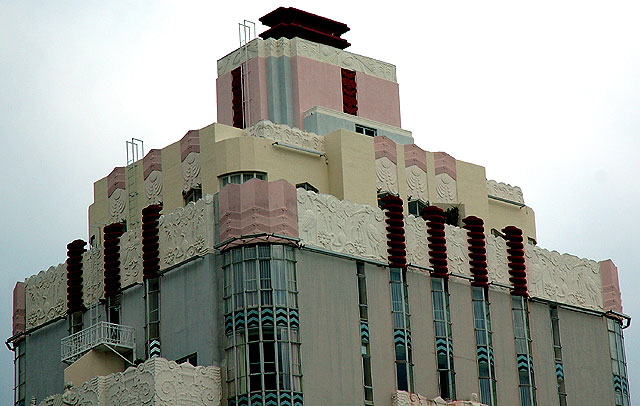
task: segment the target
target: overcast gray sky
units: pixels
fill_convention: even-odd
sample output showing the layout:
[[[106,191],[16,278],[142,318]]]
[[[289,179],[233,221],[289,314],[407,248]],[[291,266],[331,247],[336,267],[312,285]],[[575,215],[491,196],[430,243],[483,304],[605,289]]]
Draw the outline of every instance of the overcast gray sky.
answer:
[[[125,142],[133,137],[145,140],[145,151],[175,142],[187,132],[216,121],[216,60],[238,47],[238,22],[257,19],[279,5],[294,6],[349,24],[350,51],[397,65],[403,128],[412,131],[418,145],[429,151],[444,151],[459,159],[486,166],[488,178],[523,187],[525,200],[536,212],[539,246],[596,260],[611,258],[619,267],[625,313],[640,317],[636,244],[640,240],[638,139],[640,134],[640,3],[633,1],[455,1],[387,2],[303,1],[287,4],[268,0],[235,2],[197,1],[0,1],[0,307],[0,335],[4,340],[11,335],[11,291],[15,282],[65,260],[67,242],[87,236],[87,207],[92,201],[92,182],[126,163]],[[640,403],[640,345],[640,330],[634,324],[625,331],[633,401]],[[13,382],[12,352],[0,349],[0,404],[11,404]]]

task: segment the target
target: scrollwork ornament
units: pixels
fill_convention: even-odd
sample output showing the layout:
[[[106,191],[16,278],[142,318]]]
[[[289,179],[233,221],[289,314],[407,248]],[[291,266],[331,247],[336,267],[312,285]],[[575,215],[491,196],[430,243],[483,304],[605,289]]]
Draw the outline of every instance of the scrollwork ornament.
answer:
[[[200,172],[201,171],[200,160],[200,152],[190,152],[185,158],[182,162],[183,186],[183,192],[187,192],[191,189],[198,188],[201,186]]]
[[[147,200],[147,204],[161,204],[163,201],[163,195],[162,197],[163,188],[162,171],[153,170],[147,177],[144,182],[145,186],[145,196]]]
[[[436,175],[436,193],[438,201],[446,203],[453,203],[457,202],[457,189],[456,180],[446,173]]]
[[[398,195],[398,183],[397,166],[391,160],[386,157],[376,159],[376,185],[378,190],[384,192],[388,192]]]
[[[125,189],[117,189],[108,197],[109,207],[110,222],[113,223],[120,222],[125,220],[125,210],[127,202],[127,194]]]
[[[420,200],[424,202],[428,202],[427,176],[426,172],[416,165],[412,165],[406,169],[407,192],[410,197],[414,200]]]

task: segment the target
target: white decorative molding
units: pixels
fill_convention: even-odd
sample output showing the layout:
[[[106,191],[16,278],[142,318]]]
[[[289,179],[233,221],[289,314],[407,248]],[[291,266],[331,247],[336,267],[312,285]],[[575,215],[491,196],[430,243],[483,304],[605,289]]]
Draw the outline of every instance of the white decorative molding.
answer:
[[[178,208],[173,212],[160,217],[160,249],[161,269],[174,265],[194,256],[205,255],[212,249],[214,244],[213,231],[214,224],[213,213],[213,195],[207,195],[195,202],[190,202],[183,208]]]
[[[121,286],[125,287],[135,283],[142,283],[142,277],[143,273],[142,266],[142,252],[141,229],[136,227],[134,230],[128,231],[123,234],[120,239],[120,264]]]
[[[408,264],[426,267],[430,267],[429,261],[427,241],[426,224],[422,218],[410,214],[405,217],[405,234],[406,242],[407,260]]]
[[[121,222],[125,220],[125,210],[128,198],[127,194],[125,189],[116,189],[111,195],[108,199],[110,220],[110,223],[114,223]]]
[[[274,39],[270,38],[264,40],[260,39],[252,40],[244,49],[238,49],[217,61],[218,77],[229,72],[242,63],[257,56],[262,57],[300,56],[322,62],[356,71],[390,81],[396,82],[396,70],[394,65],[325,45],[298,38],[290,39]]]
[[[471,276],[468,252],[467,233],[464,229],[446,224],[445,225],[445,229],[447,252],[447,262],[449,271],[453,273],[469,276]]]
[[[497,197],[521,204],[525,204],[524,202],[523,193],[520,187],[511,185],[493,180],[487,180],[487,191],[488,195],[492,196]]]
[[[299,233],[302,244],[318,247],[327,250],[387,262],[386,249],[386,235],[383,211],[376,207],[352,203],[348,201],[342,201],[331,195],[319,194],[301,189],[297,189]]]
[[[425,171],[416,165],[411,166],[406,168],[407,195],[410,197],[410,200],[420,200],[424,202],[429,202],[428,191],[427,175]]]
[[[98,303],[100,299],[104,297],[104,261],[103,246],[97,246],[92,248],[83,255],[83,299],[85,307],[91,307],[91,305]]]
[[[392,396],[392,406],[487,406],[484,404],[480,403],[477,393],[471,393],[471,400],[468,401],[464,400],[457,400],[448,402],[439,397],[431,400],[420,394],[403,391],[395,391]]]
[[[39,406],[61,406],[66,405],[89,406],[133,405],[140,406],[196,405],[207,406],[220,406],[222,399],[222,392],[220,368],[212,366],[193,366],[187,363],[178,364],[159,357],[155,357],[135,367],[130,367],[126,371],[93,378],[79,387],[66,386],[64,393],[52,396],[42,401]]]
[[[567,254],[561,254],[556,251],[550,251],[531,245],[526,245],[525,250],[527,265],[527,274],[528,288],[531,296],[547,299],[553,301],[603,311],[603,291],[599,265],[596,261],[580,258]]]
[[[314,133],[308,132],[282,124],[276,124],[268,120],[262,120],[254,125],[244,130],[243,135],[264,138],[283,143],[293,145],[303,148],[325,153],[324,138]]]
[[[193,189],[201,187],[201,180],[200,173],[201,169],[200,160],[200,152],[190,152],[184,159],[182,162],[183,186],[183,192],[187,192],[191,189]]]
[[[66,263],[61,263],[26,279],[25,283],[26,305],[26,328],[32,328],[59,317],[66,315]]]
[[[445,173],[440,174],[436,175],[436,197],[438,202],[447,203],[456,203],[458,199],[457,198],[457,184],[456,180],[452,178],[449,174]]]
[[[158,204],[162,204],[163,200],[163,184],[162,171],[156,170],[150,172],[146,179],[144,180],[144,184],[145,196],[147,200],[147,205]]]
[[[496,237],[491,234],[486,234],[485,237],[487,254],[488,273],[490,282],[495,282],[505,284],[510,286],[507,258],[506,257],[507,253],[506,249],[507,249],[506,243],[504,239],[500,237]]]
[[[376,168],[376,186],[378,191],[391,193],[397,195],[398,193],[398,184],[397,165],[388,158],[386,157],[382,157],[375,160]]]

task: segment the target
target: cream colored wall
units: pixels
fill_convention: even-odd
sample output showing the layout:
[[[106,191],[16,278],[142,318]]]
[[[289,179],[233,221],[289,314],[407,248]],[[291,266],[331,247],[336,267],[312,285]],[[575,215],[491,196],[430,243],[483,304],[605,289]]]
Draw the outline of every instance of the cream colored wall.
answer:
[[[237,171],[261,171],[267,173],[269,181],[284,179],[293,184],[308,182],[320,191],[359,204],[377,205],[375,153],[373,138],[347,130],[338,130],[324,137],[326,158],[276,145],[271,139],[243,135],[243,131],[223,124],[214,123],[200,130],[200,159],[203,194],[216,194],[219,190],[218,176]],[[535,222],[533,209],[493,200],[487,197],[485,167],[461,161],[456,161],[458,203],[462,205],[461,215],[475,215],[485,220],[485,229],[488,233],[493,228],[500,230],[508,225],[515,225],[523,229],[525,236],[535,238]],[[180,141],[161,149],[162,165],[164,214],[184,205],[182,194],[183,179],[180,152]],[[109,214],[106,177],[94,183],[94,202],[89,209],[89,224],[98,224],[102,226],[109,223]],[[397,175],[399,195],[406,201],[407,192],[404,147],[397,145]],[[433,152],[426,152],[427,162],[427,178],[430,202],[437,202],[434,157]],[[142,166],[140,162],[137,177],[138,192],[137,207],[138,214],[146,205]],[[97,229],[91,229],[91,234],[97,233]]]
[[[110,352],[102,352],[95,350],[91,350],[64,370],[64,381],[73,383],[76,387],[80,386],[85,382],[96,376],[104,376],[116,372],[122,372],[125,368],[123,359],[114,353]]]
[[[509,225],[514,225],[522,229],[526,244],[527,240],[526,237],[530,237],[536,240],[535,215],[533,209],[527,206],[521,208],[512,204],[491,199],[488,199],[488,206],[489,210],[488,215],[485,219],[485,230],[488,232],[493,228],[500,230]]]
[[[481,166],[462,161],[456,160],[457,187],[458,193],[458,201],[464,205],[464,212],[466,216],[474,215],[487,221],[488,217],[488,212],[487,193],[485,168]]]
[[[107,180],[106,177],[99,180],[94,183],[94,202],[89,206],[88,213],[89,237],[95,235],[98,242],[102,242],[102,228],[109,223],[109,213],[107,193]]]
[[[163,194],[163,212],[168,213],[173,211],[178,207],[183,207],[182,188],[183,182],[180,146],[180,142],[178,141],[166,147],[161,150],[162,164]]]
[[[329,174],[330,186],[329,193],[341,199],[345,199],[355,203],[377,206],[376,174],[374,145],[373,138],[345,130],[337,130],[325,136],[325,147],[329,164]]]

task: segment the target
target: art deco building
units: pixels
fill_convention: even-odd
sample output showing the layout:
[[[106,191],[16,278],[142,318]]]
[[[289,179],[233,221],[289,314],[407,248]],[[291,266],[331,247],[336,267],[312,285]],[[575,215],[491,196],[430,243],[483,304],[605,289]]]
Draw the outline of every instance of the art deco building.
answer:
[[[622,313],[616,266],[609,260],[594,261],[537,247],[534,214],[519,188],[486,178],[484,167],[461,161],[446,152],[430,152],[415,144],[411,132],[401,128],[398,84],[394,65],[345,51],[347,25],[295,9],[280,8],[259,19],[271,28],[218,61],[217,123],[189,132],[173,144],[143,153],[139,140],[131,140],[128,166],[118,167],[94,184],[94,202],[89,208],[89,239],[70,242],[66,261],[17,283],[14,292],[13,335],[6,342],[15,352],[15,404],[150,404],[255,406],[388,405],[629,405],[629,397],[622,331],[630,319]]]

